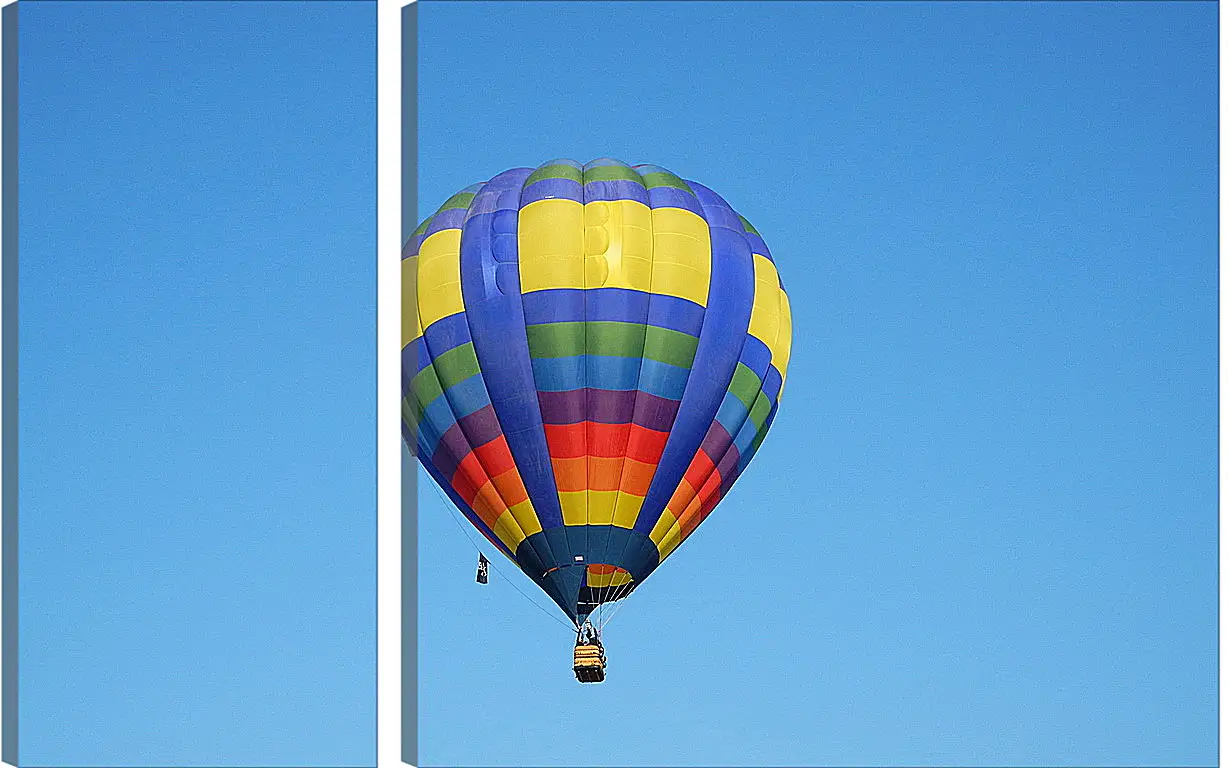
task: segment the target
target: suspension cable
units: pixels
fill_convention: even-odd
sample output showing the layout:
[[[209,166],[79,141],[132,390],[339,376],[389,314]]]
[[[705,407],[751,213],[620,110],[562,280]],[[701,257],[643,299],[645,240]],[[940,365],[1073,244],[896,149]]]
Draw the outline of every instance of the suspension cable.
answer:
[[[518,587],[516,583],[505,575],[496,565],[498,558],[488,558],[489,565],[509,584],[530,603],[541,611],[554,621],[562,625],[571,633],[575,628],[541,605]],[[433,482],[426,483],[432,487],[447,509],[452,510],[454,514],[447,515],[458,527],[474,548],[480,555],[485,556],[480,547],[466,528],[456,517],[461,515],[454,505]]]

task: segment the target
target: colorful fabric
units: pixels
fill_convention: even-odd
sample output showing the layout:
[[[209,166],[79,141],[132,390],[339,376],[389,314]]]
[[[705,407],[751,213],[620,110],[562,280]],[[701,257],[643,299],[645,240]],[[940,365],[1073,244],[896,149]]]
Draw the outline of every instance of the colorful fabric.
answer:
[[[403,435],[426,469],[470,522],[579,622],[600,603],[627,596],[706,518],[748,464],[777,415],[792,342],[789,305],[773,260],[760,234],[716,193],[658,167],[600,159],[583,165],[567,159],[505,172],[456,194],[416,229],[403,250]]]

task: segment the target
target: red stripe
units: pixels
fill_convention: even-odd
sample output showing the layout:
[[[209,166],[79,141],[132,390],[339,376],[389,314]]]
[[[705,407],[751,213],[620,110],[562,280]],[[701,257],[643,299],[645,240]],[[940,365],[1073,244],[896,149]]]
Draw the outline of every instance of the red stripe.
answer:
[[[613,425],[586,421],[568,425],[543,425],[551,458],[577,458],[587,455],[615,458],[626,456],[648,464],[656,464],[661,456],[669,433],[650,429],[634,424]]]

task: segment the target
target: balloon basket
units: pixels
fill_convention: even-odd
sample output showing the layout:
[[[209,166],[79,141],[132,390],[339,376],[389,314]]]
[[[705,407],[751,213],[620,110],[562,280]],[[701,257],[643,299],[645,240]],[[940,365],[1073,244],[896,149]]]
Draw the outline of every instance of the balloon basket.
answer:
[[[604,682],[606,661],[604,651],[600,645],[578,644],[574,651],[574,672],[578,681],[584,683]]]

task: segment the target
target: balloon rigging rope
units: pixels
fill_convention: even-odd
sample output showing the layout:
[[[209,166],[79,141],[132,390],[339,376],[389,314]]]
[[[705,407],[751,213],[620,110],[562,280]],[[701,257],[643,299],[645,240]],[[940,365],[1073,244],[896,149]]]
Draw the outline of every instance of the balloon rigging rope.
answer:
[[[510,585],[529,602],[554,621],[562,625],[571,633],[575,632],[575,627],[565,622],[556,615],[545,608],[518,587],[514,581],[506,576],[495,564],[498,559],[498,555],[488,559],[489,566],[502,576],[504,581]],[[485,557],[479,545],[456,517],[461,514],[437,486],[433,483],[428,483],[439,497],[447,509],[454,510],[454,514],[448,515],[479,554]]]
[[[604,630],[605,626],[609,623],[626,602],[626,598],[630,597],[631,587],[634,581],[630,581],[625,585],[621,585],[615,589],[613,596],[610,602],[614,602],[621,599],[624,601],[616,605],[606,614],[605,618],[600,620],[599,632]],[[627,591],[620,595],[619,592],[626,587]]]

